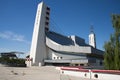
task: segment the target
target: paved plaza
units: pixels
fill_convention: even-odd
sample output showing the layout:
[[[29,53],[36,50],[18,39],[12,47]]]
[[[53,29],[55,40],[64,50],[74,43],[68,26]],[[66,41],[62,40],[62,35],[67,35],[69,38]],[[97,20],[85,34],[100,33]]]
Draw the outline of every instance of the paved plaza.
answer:
[[[0,66],[0,80],[60,80],[60,77],[59,70],[56,70],[55,67],[51,66],[39,67],[32,67],[28,68],[16,67],[5,67],[1,65]]]
[[[60,75],[60,71],[56,69],[57,68],[53,66],[49,66],[37,67],[30,67],[26,68],[22,67],[6,67],[0,64],[0,80],[89,80],[87,79],[79,78],[71,76],[65,75]]]

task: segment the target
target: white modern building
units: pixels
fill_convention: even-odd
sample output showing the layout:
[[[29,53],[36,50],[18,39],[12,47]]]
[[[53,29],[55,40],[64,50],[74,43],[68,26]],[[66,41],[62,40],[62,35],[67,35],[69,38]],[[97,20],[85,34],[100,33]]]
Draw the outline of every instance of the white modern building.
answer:
[[[55,32],[49,30],[50,18],[50,8],[42,2],[38,4],[38,8],[37,10],[36,17],[35,21],[33,34],[31,47],[30,54],[30,59],[32,60],[32,64],[31,65],[41,66],[49,64],[54,65],[71,65],[76,66],[80,65],[84,66],[91,65],[101,65],[103,60],[103,54],[104,52],[100,50],[96,49],[96,45],[95,34],[92,32],[90,33],[89,38],[89,44],[86,44],[84,39],[81,38],[77,36],[73,35],[68,37]]]

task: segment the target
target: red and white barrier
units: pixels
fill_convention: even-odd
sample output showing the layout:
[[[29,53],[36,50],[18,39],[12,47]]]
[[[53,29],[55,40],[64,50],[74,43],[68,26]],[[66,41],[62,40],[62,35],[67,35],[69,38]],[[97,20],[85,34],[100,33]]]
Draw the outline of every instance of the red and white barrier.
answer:
[[[85,69],[74,67],[61,67],[61,74],[67,75],[74,76],[82,78],[90,79],[95,80],[120,80],[120,71],[118,70],[93,70]]]
[[[32,63],[32,59],[30,58],[26,58],[25,65],[26,63],[27,67],[31,67]]]

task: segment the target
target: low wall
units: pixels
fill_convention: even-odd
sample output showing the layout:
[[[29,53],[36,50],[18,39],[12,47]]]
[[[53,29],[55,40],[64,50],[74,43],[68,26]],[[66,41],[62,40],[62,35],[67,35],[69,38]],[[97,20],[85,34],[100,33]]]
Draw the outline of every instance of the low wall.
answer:
[[[119,80],[120,78],[120,71],[118,70],[94,70],[84,69],[73,67],[61,67],[61,74],[73,76],[79,77],[87,79],[98,80]]]

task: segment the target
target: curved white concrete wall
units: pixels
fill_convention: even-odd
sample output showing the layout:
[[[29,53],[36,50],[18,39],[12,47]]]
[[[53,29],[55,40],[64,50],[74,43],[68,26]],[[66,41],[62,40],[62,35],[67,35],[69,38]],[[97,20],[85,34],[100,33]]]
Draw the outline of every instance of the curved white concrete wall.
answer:
[[[80,53],[91,53],[91,47],[87,46],[89,47],[83,46],[71,46],[73,45],[69,46],[61,45],[55,42],[47,37],[46,38],[46,44],[48,47],[54,49],[52,50],[61,51],[67,52]],[[54,43],[53,44],[53,42],[54,42]]]
[[[50,58],[54,57],[52,56],[54,55],[60,57],[64,57],[61,59],[74,59],[87,58],[86,54],[82,53],[78,53],[74,54],[76,53],[64,52],[57,52],[50,49],[49,48],[49,53],[48,53]]]

